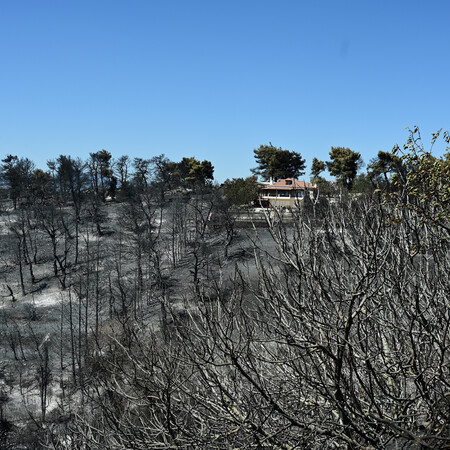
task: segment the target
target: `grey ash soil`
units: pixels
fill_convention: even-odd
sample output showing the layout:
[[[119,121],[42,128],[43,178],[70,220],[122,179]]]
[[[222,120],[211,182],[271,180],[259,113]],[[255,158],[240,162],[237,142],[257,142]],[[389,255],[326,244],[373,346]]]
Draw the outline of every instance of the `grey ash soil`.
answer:
[[[5,421],[22,428],[42,416],[42,371],[48,371],[48,387],[45,400],[46,418],[50,422],[64,419],[78,403],[74,376],[83,371],[83,356],[72,357],[74,351],[78,354],[89,341],[95,329],[96,314],[98,313],[101,333],[113,335],[121,308],[117,283],[117,263],[119,248],[121,252],[120,268],[123,288],[127,294],[136,289],[136,257],[131,234],[124,225],[124,205],[112,203],[106,206],[103,235],[99,237],[92,228],[86,227],[82,232],[79,264],[68,268],[67,288],[62,290],[60,281],[53,275],[51,248],[46,236],[42,233],[38,236],[39,258],[34,267],[36,282],[32,284],[26,266],[24,270],[26,293],[22,296],[18,276],[15,243],[9,229],[16,216],[12,212],[3,216],[0,226],[1,241],[0,280],[0,395],[2,416]],[[197,261],[192,248],[186,247],[182,256],[173,267],[168,249],[172,236],[169,210],[163,210],[162,222],[155,222],[155,228],[159,230],[162,282],[154,284],[148,276],[136,311],[140,326],[158,332],[163,315],[167,318],[166,306],[175,314],[182,314],[194,289],[193,267]],[[267,229],[237,228],[225,258],[225,230],[218,228],[207,230],[198,249],[198,279],[201,284],[211,286],[204,291],[205,298],[214,295],[214,285],[231,285],[237,269],[250,279],[257,279],[257,270],[254,263],[254,238],[264,244],[268,254],[277,251]],[[98,276],[98,293],[94,302],[93,291],[89,288],[90,299],[86,300],[86,276],[90,276],[90,284]],[[112,306],[110,298],[113,292],[116,297]],[[87,253],[87,243],[91,248]]]

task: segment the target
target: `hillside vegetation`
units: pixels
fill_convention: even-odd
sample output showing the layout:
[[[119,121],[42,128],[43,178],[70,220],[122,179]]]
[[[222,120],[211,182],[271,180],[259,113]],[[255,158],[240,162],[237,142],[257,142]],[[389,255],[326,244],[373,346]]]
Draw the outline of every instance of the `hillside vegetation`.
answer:
[[[16,193],[3,201],[1,215],[0,303],[1,324],[0,392],[1,448],[106,449],[197,448],[213,449],[244,448],[448,448],[450,444],[450,272],[448,197],[449,159],[433,157],[421,148],[414,132],[399,157],[402,170],[386,170],[378,189],[367,195],[308,198],[287,216],[272,210],[263,224],[239,223],[221,188],[208,184],[208,163],[202,181],[189,179],[176,167],[187,184],[169,186],[161,171],[156,178],[137,177],[111,191],[108,172],[97,169],[97,188],[85,189],[72,159],[66,172],[57,163],[53,177],[24,190],[19,184]]]

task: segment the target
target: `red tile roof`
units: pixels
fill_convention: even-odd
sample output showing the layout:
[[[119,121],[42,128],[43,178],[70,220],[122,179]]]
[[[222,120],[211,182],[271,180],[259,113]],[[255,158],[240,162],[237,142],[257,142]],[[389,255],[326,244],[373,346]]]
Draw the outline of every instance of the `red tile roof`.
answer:
[[[280,189],[287,190],[302,190],[313,189],[315,186],[310,183],[289,178],[287,179],[282,179],[276,182],[271,185],[266,186],[262,189],[267,190],[267,189],[272,190]],[[292,182],[289,184],[285,183],[288,181]]]

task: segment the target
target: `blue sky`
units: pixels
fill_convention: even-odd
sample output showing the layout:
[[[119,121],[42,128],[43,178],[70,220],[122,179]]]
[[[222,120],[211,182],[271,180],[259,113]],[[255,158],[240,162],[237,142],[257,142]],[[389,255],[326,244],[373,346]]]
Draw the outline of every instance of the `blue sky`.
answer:
[[[345,146],[361,153],[366,164],[380,150],[388,150],[408,138],[404,127],[418,125],[426,142],[439,128],[450,129],[450,83],[449,32],[450,1],[311,1],[289,0],[228,1],[116,0],[38,1],[0,0],[0,159],[8,153],[28,157],[44,169],[47,160],[62,154],[87,158],[90,152],[106,149],[116,158],[122,155],[147,158],[163,153],[175,162],[185,156],[211,160],[219,183],[228,178],[248,176],[255,165],[253,149],[270,142],[279,147],[300,152],[307,161],[307,180],[313,156],[326,160],[331,146]]]

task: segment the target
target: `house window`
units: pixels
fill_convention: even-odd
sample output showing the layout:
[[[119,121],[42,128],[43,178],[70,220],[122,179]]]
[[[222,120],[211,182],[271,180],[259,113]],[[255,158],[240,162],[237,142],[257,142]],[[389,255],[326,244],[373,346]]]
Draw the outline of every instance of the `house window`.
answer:
[[[290,198],[297,198],[302,199],[304,194],[304,191],[293,191],[295,192],[291,192]]]
[[[292,180],[286,180],[286,185],[292,185]]]

